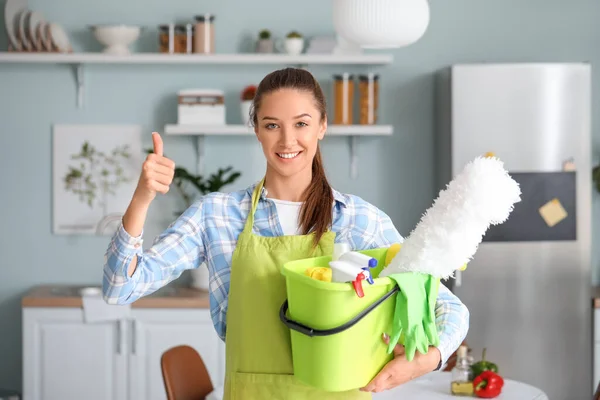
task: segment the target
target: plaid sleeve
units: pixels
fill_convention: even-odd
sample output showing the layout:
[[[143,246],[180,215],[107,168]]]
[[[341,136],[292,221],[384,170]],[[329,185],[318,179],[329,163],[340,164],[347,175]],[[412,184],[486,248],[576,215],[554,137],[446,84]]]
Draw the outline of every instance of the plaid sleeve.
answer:
[[[199,201],[187,209],[182,215],[157,237],[152,246],[147,250],[143,251],[141,245],[141,237],[131,237],[121,225],[113,236],[105,255],[105,259],[103,279],[103,293],[105,301],[110,304],[126,304],[131,303],[144,296],[152,293],[179,277],[184,270],[199,267],[205,259],[204,241],[202,203]],[[127,271],[130,264],[137,254],[137,264],[134,274],[129,278]]]
[[[468,333],[470,314],[467,308],[456,295],[451,292],[443,283],[440,283],[438,296],[435,309],[436,319],[436,325],[440,339],[440,343],[438,347],[441,354],[441,365],[445,364],[454,351],[456,351],[463,341]]]
[[[391,219],[387,214],[380,210],[378,210],[375,216],[376,222],[376,233],[373,237],[373,242],[368,246],[371,248],[375,248],[388,247],[395,243],[403,243],[404,239],[403,238],[394,225]]]

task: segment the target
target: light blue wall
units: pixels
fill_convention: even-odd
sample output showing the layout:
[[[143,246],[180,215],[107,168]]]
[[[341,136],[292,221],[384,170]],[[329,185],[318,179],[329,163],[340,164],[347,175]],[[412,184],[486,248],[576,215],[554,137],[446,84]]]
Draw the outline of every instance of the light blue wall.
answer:
[[[33,285],[52,283],[99,284],[103,257],[108,238],[55,236],[51,234],[51,126],[56,123],[140,123],[145,128],[144,146],[150,146],[150,132],[176,120],[175,94],[180,88],[215,87],[226,90],[231,124],[239,121],[236,100],[242,86],[259,81],[273,66],[90,66],[86,71],[86,104],[83,110],[76,109],[73,72],[65,66],[0,64],[0,217],[4,227],[0,242],[0,387],[20,388],[21,382],[21,339],[20,296]],[[362,139],[360,148],[360,179],[349,180],[347,142],[340,138],[328,138],[323,147],[329,177],[336,188],[363,196],[389,213],[402,233],[407,234],[430,204],[437,190],[434,184],[434,73],[439,69],[458,62],[499,61],[589,61],[595,66],[600,59],[600,3],[592,0],[490,0],[432,0],[432,25],[423,39],[412,47],[393,51],[395,63],[382,69],[381,114],[383,120],[396,126],[393,138]],[[141,50],[153,49],[156,42],[155,25],[205,12],[216,13],[217,51],[229,53],[237,51],[261,28],[268,27],[278,36],[293,28],[309,35],[330,33],[332,29],[329,1],[311,0],[292,3],[273,0],[248,1],[236,0],[175,1],[143,0],[108,0],[97,2],[70,0],[29,0],[30,8],[40,11],[49,19],[60,23],[70,32],[76,51],[100,49],[87,28],[91,24],[124,22],[149,26],[139,43]],[[232,189],[242,187],[259,178],[264,166],[261,150],[253,138],[207,139],[207,166],[209,171],[229,164],[243,171],[243,177]],[[150,240],[170,222],[172,213],[178,205],[176,195],[157,200],[150,212],[145,239]],[[164,150],[180,165],[193,168],[195,160],[193,140],[181,137],[166,137]],[[332,74],[345,71],[337,67],[310,67],[316,76],[326,82]],[[600,152],[600,136],[594,119],[594,141],[596,150]],[[599,80],[594,78],[594,96],[599,94]],[[598,222],[598,198],[596,194],[594,218]],[[7,48],[3,33],[0,37],[0,48]]]

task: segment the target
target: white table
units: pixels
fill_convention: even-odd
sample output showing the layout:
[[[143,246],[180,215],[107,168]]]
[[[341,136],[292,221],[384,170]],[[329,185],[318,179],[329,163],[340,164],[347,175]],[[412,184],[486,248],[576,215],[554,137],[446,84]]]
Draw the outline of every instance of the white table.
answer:
[[[456,400],[460,398],[450,394],[451,372],[434,372],[424,376],[388,391],[373,394],[373,400],[423,399],[424,400]],[[548,400],[547,395],[540,390],[530,385],[509,379],[504,379],[504,384],[501,394],[494,400]]]
[[[387,391],[373,394],[373,400],[391,400],[408,399],[431,400],[456,400],[462,398],[450,395],[450,389],[451,373],[447,372],[434,372],[395,388]],[[548,400],[547,395],[540,390],[530,385],[512,380],[508,379],[504,379],[505,382],[500,395],[494,400]],[[219,387],[207,397],[207,400],[222,400],[223,394],[223,388]]]

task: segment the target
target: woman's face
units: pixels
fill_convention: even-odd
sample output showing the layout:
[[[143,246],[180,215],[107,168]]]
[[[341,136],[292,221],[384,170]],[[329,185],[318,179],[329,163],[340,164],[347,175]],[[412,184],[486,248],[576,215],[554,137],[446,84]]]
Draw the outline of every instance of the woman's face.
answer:
[[[284,177],[291,177],[304,170],[312,171],[312,162],[317,149],[318,141],[323,139],[327,125],[325,120],[321,121],[321,114],[316,105],[312,93],[289,89],[281,89],[263,96],[257,115],[257,122],[255,128],[256,135],[262,146],[269,167],[278,174]]]

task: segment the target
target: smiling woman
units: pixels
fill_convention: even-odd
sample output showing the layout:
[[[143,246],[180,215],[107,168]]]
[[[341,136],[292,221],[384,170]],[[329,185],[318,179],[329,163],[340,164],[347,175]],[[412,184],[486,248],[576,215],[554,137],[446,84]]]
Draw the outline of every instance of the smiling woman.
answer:
[[[274,198],[290,201],[303,202],[299,212],[299,228],[304,235],[314,230],[314,241],[318,242],[331,223],[332,218],[331,209],[334,200],[332,191],[325,174],[318,143],[324,136],[327,129],[326,104],[322,90],[314,77],[307,70],[288,68],[268,75],[259,85],[251,112],[251,117],[257,137],[262,146],[267,162],[267,169],[265,177],[265,187]]]
[[[104,299],[111,304],[127,304],[152,293],[177,278],[187,269],[208,266],[211,314],[216,331],[226,343],[226,371],[224,399],[258,399],[291,398],[302,400],[362,400],[371,398],[370,393],[389,389],[439,368],[460,345],[468,332],[469,314],[465,306],[444,286],[440,284],[435,308],[439,346],[426,349],[426,353],[416,353],[413,360],[409,362],[400,344],[396,346],[394,357],[365,388],[344,392],[325,392],[302,383],[294,375],[289,329],[279,319],[279,309],[286,297],[286,284],[280,269],[285,263],[305,258],[332,255],[334,243],[347,243],[352,250],[365,250],[391,246],[404,241],[388,216],[381,210],[357,196],[338,192],[331,187],[325,175],[319,145],[327,130],[326,104],[322,90],[312,75],[306,70],[289,68],[272,72],[259,83],[251,111],[251,120],[267,161],[267,170],[261,180],[247,188],[230,193],[210,193],[197,200],[144,251],[141,247],[142,230],[149,207],[157,193],[166,193],[173,179],[174,163],[163,155],[163,143],[158,133],[153,133],[154,153],[147,156],[138,184],[126,213],[106,252],[103,285]],[[390,337],[382,335],[382,347]]]

